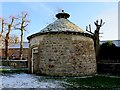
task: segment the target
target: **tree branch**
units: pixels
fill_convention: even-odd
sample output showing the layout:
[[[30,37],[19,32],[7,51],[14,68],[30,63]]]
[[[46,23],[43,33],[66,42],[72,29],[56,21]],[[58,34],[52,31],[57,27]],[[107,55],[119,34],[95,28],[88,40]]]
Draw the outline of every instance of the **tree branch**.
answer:
[[[88,31],[88,26],[86,26],[86,31],[92,34],[93,35],[94,34],[91,30],[91,25],[89,23],[89,29]]]

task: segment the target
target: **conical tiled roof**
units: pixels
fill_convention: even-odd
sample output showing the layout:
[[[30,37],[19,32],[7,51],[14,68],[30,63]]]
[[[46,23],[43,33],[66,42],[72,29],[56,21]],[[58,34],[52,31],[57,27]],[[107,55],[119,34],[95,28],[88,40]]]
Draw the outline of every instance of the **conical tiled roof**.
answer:
[[[70,16],[69,14],[64,12],[64,10],[62,10],[62,13],[60,13],[56,14],[56,16],[58,19],[54,22],[48,25],[47,27],[40,31],[41,32],[46,32],[59,31],[57,32],[66,31],[79,32],[85,32],[83,30],[68,20],[67,18],[71,17]]]
[[[42,30],[39,32],[46,32],[59,31],[57,32],[66,31],[79,32],[83,33],[81,32],[85,32],[83,30],[71,22],[67,19],[63,18],[59,18],[61,19],[58,19],[54,22],[50,24]]]
[[[62,10],[62,13],[60,13],[56,14],[56,16],[58,19],[52,23],[50,24],[39,32],[32,35],[28,37],[28,40],[33,37],[37,35],[48,33],[51,32],[49,33],[54,32],[74,32],[78,33],[76,32],[80,33],[84,33],[84,31],[79,27],[67,19],[68,18],[71,16],[67,13],[64,13],[64,10]]]

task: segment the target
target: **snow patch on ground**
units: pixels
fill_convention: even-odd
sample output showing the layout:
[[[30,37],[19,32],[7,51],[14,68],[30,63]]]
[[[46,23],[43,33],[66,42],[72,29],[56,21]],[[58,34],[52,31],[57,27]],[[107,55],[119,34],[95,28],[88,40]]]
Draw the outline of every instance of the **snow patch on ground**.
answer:
[[[6,74],[0,75],[0,76],[2,83],[0,84],[0,88],[64,88],[60,85],[59,81],[53,80],[48,80],[50,79],[47,80],[43,79],[42,80],[43,76],[39,76],[39,77],[35,75],[31,74],[27,74],[23,73],[24,74]]]

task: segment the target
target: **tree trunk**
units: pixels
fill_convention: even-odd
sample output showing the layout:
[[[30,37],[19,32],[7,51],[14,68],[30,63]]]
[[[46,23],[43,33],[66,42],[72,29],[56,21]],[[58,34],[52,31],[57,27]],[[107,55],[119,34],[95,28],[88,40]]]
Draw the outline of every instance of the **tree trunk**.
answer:
[[[22,60],[23,56],[23,34],[24,30],[22,28],[21,32],[21,36],[20,49],[20,60]]]
[[[7,60],[9,60],[9,56],[8,45],[8,39],[6,37],[5,42],[5,55]]]
[[[8,24],[8,32],[6,33],[5,42],[5,51],[6,59],[9,60],[9,48],[8,50],[10,36],[10,31],[11,31],[14,20],[14,17],[12,17],[12,20],[10,24]]]
[[[99,61],[99,47],[100,49],[99,40],[99,31],[95,30],[95,35],[94,33],[95,37],[94,43],[96,55],[96,60]]]
[[[5,43],[5,55],[7,60],[9,60],[9,51],[8,46],[9,40],[9,36],[11,28],[11,25],[8,25],[8,33],[6,34]]]

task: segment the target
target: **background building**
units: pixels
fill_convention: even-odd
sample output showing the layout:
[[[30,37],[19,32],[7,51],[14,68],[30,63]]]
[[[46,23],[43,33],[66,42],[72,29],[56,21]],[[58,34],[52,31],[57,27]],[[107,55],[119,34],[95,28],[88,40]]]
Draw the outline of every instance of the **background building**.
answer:
[[[20,51],[20,42],[14,43],[16,42],[10,42],[9,45],[8,49],[9,47],[9,55],[10,59],[19,59]],[[28,57],[28,53],[29,43],[28,42],[24,42],[23,45],[23,59],[27,59]],[[2,50],[0,54],[1,59],[5,59],[5,51],[4,47],[5,49],[4,45],[1,50]]]

